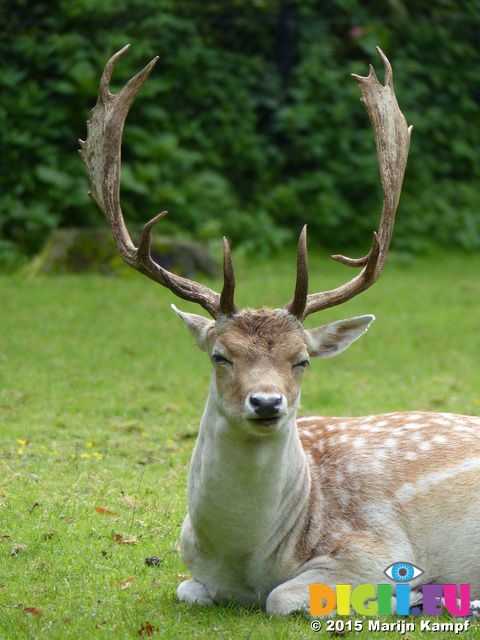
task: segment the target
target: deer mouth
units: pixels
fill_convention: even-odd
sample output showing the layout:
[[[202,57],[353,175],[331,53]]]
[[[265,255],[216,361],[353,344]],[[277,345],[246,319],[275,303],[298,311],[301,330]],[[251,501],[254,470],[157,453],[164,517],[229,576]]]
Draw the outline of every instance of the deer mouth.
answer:
[[[250,418],[250,422],[254,423],[257,427],[257,425],[262,426],[270,426],[275,424],[280,420],[281,416],[273,416],[275,417],[265,418],[260,417],[258,418]]]
[[[265,418],[248,418],[245,425],[246,432],[256,439],[267,438],[276,434],[281,430],[282,421],[280,415],[275,417]]]

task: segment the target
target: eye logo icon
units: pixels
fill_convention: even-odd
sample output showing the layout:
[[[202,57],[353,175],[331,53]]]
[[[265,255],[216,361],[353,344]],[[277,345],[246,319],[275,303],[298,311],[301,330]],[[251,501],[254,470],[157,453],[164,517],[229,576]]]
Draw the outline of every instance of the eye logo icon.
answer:
[[[384,570],[385,575],[390,579],[396,582],[404,583],[409,582],[423,574],[425,572],[415,565],[405,562],[397,562],[392,564]]]

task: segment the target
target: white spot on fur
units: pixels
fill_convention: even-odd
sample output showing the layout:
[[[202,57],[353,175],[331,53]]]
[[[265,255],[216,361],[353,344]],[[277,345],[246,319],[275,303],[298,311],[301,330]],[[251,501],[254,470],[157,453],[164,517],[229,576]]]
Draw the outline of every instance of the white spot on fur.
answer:
[[[368,416],[364,418],[364,419],[360,421],[360,424],[367,426],[371,424],[373,420],[373,416]]]
[[[384,445],[385,446],[389,448],[393,449],[397,447],[397,440],[396,440],[393,438],[389,438],[385,440]]]
[[[413,498],[416,490],[415,489],[414,485],[410,483],[405,483],[400,489],[397,493],[397,498],[398,498],[403,501],[407,501]]]
[[[413,423],[406,423],[404,426],[405,429],[414,430],[416,430],[424,426],[423,424]]]
[[[372,433],[378,433],[382,432],[382,429],[380,427],[376,426],[374,427],[372,427],[368,430]]]
[[[371,467],[374,472],[381,473],[383,472],[384,468],[383,464],[377,459],[375,459],[371,461]],[[378,453],[385,454],[385,452],[381,451]],[[381,457],[385,457],[385,455],[381,455]]]
[[[457,425],[453,427],[453,431],[460,433],[465,433],[471,435],[475,432],[473,430],[471,427],[465,426],[461,426]]]
[[[449,419],[445,417],[440,418],[436,417],[438,418],[432,418],[432,422],[435,424],[442,426],[447,426],[451,424],[451,419]]]

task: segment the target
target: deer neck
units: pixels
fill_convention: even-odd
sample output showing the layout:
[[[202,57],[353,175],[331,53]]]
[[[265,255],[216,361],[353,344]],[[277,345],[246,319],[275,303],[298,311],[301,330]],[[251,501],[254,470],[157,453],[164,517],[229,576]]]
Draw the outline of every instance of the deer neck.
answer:
[[[297,433],[294,412],[278,432],[261,437],[248,435],[241,426],[221,414],[210,396],[203,416],[197,441],[191,463],[188,486],[190,519],[197,535],[206,535],[214,545],[229,538],[224,536],[225,530],[236,530],[235,541],[238,551],[239,537],[245,539],[245,544],[251,547],[253,537],[271,537],[273,531],[281,530],[283,522],[290,521],[293,512],[299,513],[307,502],[310,490],[310,475],[304,452]]]

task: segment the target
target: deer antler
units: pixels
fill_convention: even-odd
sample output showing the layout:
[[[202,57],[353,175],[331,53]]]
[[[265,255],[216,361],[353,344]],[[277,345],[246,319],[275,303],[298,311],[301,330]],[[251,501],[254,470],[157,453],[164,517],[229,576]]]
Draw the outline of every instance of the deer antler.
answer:
[[[81,149],[79,152],[88,174],[92,189],[89,195],[97,204],[108,220],[118,251],[126,263],[156,282],[169,289],[180,298],[200,304],[213,318],[223,315],[232,315],[238,311],[234,298],[235,281],[228,242],[224,239],[224,285],[221,295],[205,286],[167,271],[152,259],[150,250],[152,229],[167,212],[162,212],[145,225],[140,235],[138,247],[134,245],[124,222],[120,200],[121,140],[126,117],[133,102],[157,61],[158,57],[154,58],[146,67],[128,82],[118,94],[109,93],[109,85],[115,64],[131,45],[128,45],[111,57],[106,66],[102,76],[97,103],[87,124],[87,141],[80,140]]]
[[[297,260],[297,280],[294,297],[284,308],[301,320],[313,313],[345,302],[367,289],[380,277],[391,241],[395,215],[399,200],[408,155],[412,126],[408,127],[405,118],[400,110],[394,91],[392,69],[389,61],[378,46],[377,50],[385,68],[385,87],[380,84],[371,65],[368,77],[363,77],[353,74],[361,93],[361,100],[365,106],[373,126],[384,196],[383,209],[378,233],[374,233],[373,244],[369,253],[364,258],[352,259],[338,254],[331,257],[347,266],[363,268],[359,274],[348,282],[333,290],[307,295],[308,285],[308,275],[306,237],[306,227],[300,236]]]

